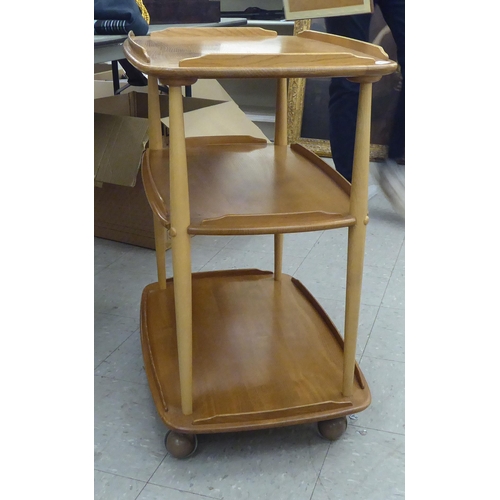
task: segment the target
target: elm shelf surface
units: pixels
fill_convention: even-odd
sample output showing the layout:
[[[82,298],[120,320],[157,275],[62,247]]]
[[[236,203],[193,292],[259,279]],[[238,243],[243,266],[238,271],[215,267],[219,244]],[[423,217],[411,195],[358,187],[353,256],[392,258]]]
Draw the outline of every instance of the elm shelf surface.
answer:
[[[355,218],[349,214],[349,184],[326,163],[300,146],[278,146],[250,139],[246,142],[224,144],[224,138],[193,138],[186,141],[191,222],[187,232],[194,235],[264,234],[322,230],[350,226],[355,223]],[[165,224],[169,225],[169,149],[148,150],[144,156],[142,173],[147,196],[152,208]]]
[[[361,411],[370,404],[371,396],[362,373],[356,365],[354,394],[350,397],[343,397],[341,387],[343,360],[343,341],[335,326],[301,283],[285,274],[281,282],[275,281],[271,272],[255,270],[235,270],[193,274],[193,414],[188,416],[181,412],[173,288],[173,279],[167,280],[167,290],[160,290],[157,282],[144,288],[141,309],[141,338],[147,376],[158,413],[167,426],[180,432],[195,433],[226,432],[297,424],[335,418]]]
[[[245,27],[243,28],[171,28],[145,36],[129,36],[124,45],[124,51],[128,60],[144,73],[163,79],[202,78],[276,78],[280,77],[345,76],[349,77],[366,76],[379,77],[394,72],[397,66],[380,47],[343,37],[312,31],[305,31],[293,36],[278,36],[275,31]]]

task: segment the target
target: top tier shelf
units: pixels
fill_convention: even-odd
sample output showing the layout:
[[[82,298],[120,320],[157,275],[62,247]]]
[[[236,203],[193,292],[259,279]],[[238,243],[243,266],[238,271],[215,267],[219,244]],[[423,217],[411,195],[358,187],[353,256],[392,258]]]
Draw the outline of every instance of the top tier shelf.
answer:
[[[358,77],[367,76],[375,79],[394,72],[397,66],[380,47],[339,36],[313,31],[304,31],[295,36],[278,36],[276,32],[259,28],[210,28],[170,28],[144,36],[136,37],[131,32],[124,44],[124,50],[128,60],[144,73],[155,76],[162,80],[190,78],[265,78],[322,76],[327,77]]]

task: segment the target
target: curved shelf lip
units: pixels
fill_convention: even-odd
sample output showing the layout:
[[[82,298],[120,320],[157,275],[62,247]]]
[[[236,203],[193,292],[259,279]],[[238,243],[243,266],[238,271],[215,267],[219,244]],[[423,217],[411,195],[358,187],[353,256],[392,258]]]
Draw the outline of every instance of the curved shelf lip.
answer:
[[[219,424],[232,424],[240,422],[247,422],[251,420],[255,421],[269,419],[277,419],[285,417],[291,417],[295,412],[299,414],[309,412],[334,412],[338,410],[351,408],[354,404],[350,401],[325,401],[322,402],[282,409],[279,408],[267,410],[242,413],[219,414],[208,417],[195,419],[193,421],[193,425],[197,425],[210,424],[214,425]]]
[[[188,233],[194,235],[220,235],[265,234],[306,232],[330,229],[353,226],[356,222],[355,217],[349,214],[345,214],[321,212],[305,212],[301,213],[284,214],[228,215],[212,219],[206,219],[197,224],[191,224],[188,229]]]
[[[170,228],[170,215],[166,205],[161,195],[156,186],[152,177],[151,169],[149,167],[149,156],[148,154],[149,150],[146,150],[142,157],[142,162],[141,175],[143,182],[144,189],[148,203],[152,211],[161,221],[166,228]]]
[[[205,136],[187,137],[185,141],[187,147],[221,146],[228,145],[252,145],[256,146],[258,145],[263,146],[269,144],[269,141],[263,138],[249,135],[234,135],[232,136]]]
[[[331,66],[325,67],[290,67],[286,68],[278,67],[254,68],[250,74],[248,68],[234,67],[216,67],[212,68],[196,67],[177,67],[167,68],[163,66],[145,65],[127,54],[127,58],[144,73],[158,78],[164,83],[168,85],[170,79],[195,78],[267,78],[296,78],[319,77],[340,77],[353,78],[366,76],[381,77],[393,73],[397,68],[397,63],[389,62],[387,64],[357,65],[338,67]]]
[[[349,48],[353,50],[358,51],[363,55],[382,60],[379,62],[390,62],[389,57],[385,50],[380,46],[346,37],[313,30],[305,30],[295,35],[301,38],[305,38],[333,44],[346,48]]]
[[[243,34],[246,37],[271,37],[273,38],[277,36],[277,32],[273,30],[269,30],[264,28],[247,26],[237,27],[226,27],[170,27],[160,31],[156,31],[149,34],[153,38],[160,38],[179,37],[183,36],[192,38],[193,37],[207,37],[209,34],[211,38],[241,37]]]
[[[179,61],[179,68],[190,68],[194,67],[201,68],[220,68],[229,69],[242,67],[263,70],[269,68],[273,65],[274,55],[260,54],[248,53],[250,54],[210,54],[186,58]],[[342,61],[346,67],[366,65],[369,66],[379,62],[386,63],[386,61],[376,61],[372,58],[353,55],[346,52],[332,53],[334,54],[316,53],[289,53],[281,55],[279,59],[279,64],[282,69],[296,67],[313,68],[319,65],[332,60]]]

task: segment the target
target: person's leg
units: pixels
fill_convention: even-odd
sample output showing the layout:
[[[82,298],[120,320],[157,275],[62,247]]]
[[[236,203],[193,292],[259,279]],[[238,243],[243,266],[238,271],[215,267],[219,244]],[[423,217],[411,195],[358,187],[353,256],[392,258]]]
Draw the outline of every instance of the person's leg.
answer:
[[[379,0],[378,3],[385,21],[390,29],[397,47],[397,58],[401,69],[402,79],[402,87],[399,95],[388,147],[388,158],[378,168],[378,179],[380,187],[397,213],[404,217],[405,211],[405,169],[404,165],[405,153],[405,0]]]
[[[388,151],[388,157],[398,161],[404,159],[405,155],[405,0],[379,0],[378,3],[385,21],[389,28],[396,44],[397,50],[397,59],[401,70],[402,80],[402,87],[398,98],[398,102],[395,113],[393,128],[391,134]]]
[[[351,183],[352,177],[352,172],[355,132],[359,94],[359,85],[349,81],[345,78],[332,78],[329,89],[329,130],[332,155],[336,170],[340,173]],[[326,32],[364,41],[368,41],[369,29],[371,14],[325,18]]]

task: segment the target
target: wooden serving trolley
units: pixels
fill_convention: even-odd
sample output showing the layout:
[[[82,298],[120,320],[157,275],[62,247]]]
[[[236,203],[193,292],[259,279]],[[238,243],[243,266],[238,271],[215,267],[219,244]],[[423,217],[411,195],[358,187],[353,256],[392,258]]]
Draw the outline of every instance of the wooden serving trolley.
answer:
[[[275,32],[257,28],[182,28],[178,27],[136,38],[131,32],[123,47],[128,60],[148,77],[150,140],[142,162],[143,184],[154,216],[158,281],[144,288],[141,305],[141,338],[146,372],[157,411],[168,428],[165,445],[170,454],[179,458],[191,455],[197,447],[197,434],[248,430],[315,422],[322,437],[335,440],[346,430],[346,415],[364,410],[372,401],[367,383],[355,360],[368,206],[368,187],[372,83],[397,69],[380,47],[342,37],[307,30],[296,36],[278,36]],[[298,144],[287,145],[287,77],[339,77],[343,76],[361,84],[357,124],[352,185],[321,159]],[[184,133],[182,86],[193,84],[198,78],[277,78],[278,84],[274,143],[247,136],[203,137],[186,138]],[[310,292],[297,280],[282,272],[283,234],[349,227],[345,326],[344,339]],[[275,239],[275,262],[273,271],[250,269],[192,273],[190,235],[248,235],[273,234]],[[158,82],[169,87],[169,144],[161,135]],[[170,235],[174,278],[166,278],[165,257],[167,230]]]

